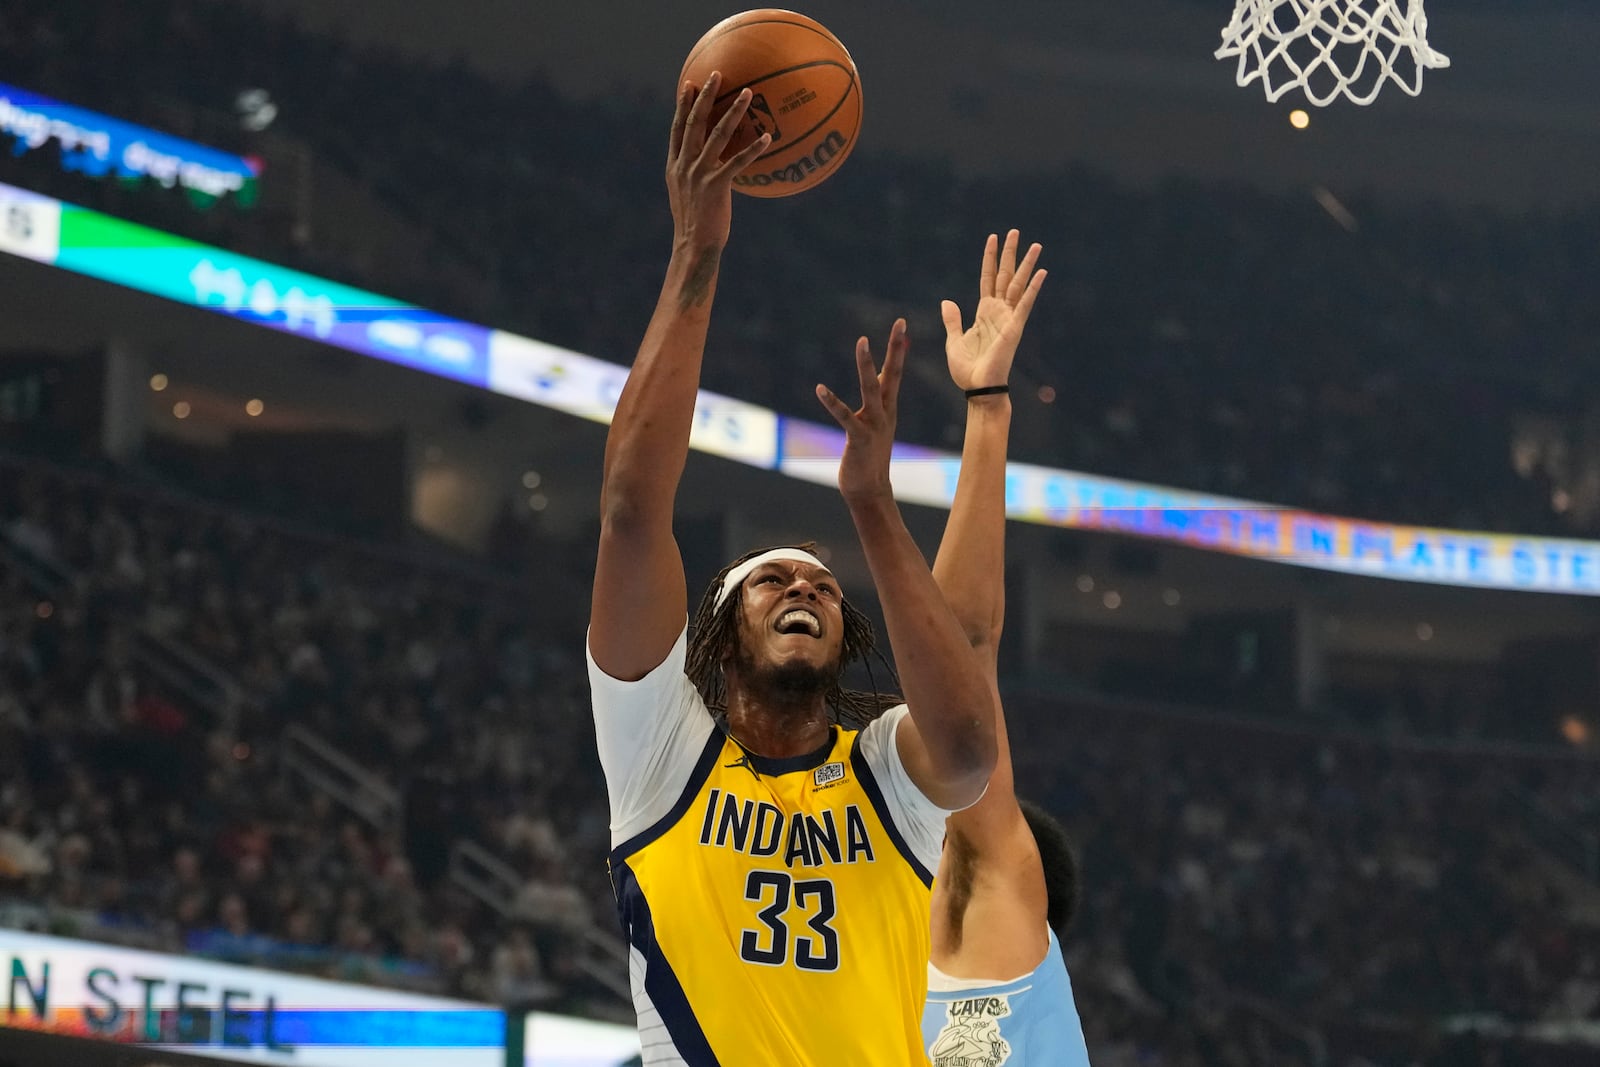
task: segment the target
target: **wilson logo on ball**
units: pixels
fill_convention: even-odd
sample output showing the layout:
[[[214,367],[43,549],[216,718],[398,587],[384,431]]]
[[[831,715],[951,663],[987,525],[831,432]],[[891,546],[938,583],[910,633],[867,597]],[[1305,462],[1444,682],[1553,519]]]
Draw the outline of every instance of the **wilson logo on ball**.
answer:
[[[824,140],[811,155],[802,157],[789,165],[769,172],[755,173],[744,172],[734,178],[734,184],[760,187],[786,183],[810,183],[813,176],[821,175],[838,160],[847,143],[843,135],[837,130],[829,131]]]

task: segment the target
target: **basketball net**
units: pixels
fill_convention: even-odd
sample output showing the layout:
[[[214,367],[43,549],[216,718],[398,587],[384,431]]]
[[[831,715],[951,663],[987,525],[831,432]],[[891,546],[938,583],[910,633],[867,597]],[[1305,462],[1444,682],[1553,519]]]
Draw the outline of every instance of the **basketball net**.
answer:
[[[1423,0],[1237,0],[1232,20],[1222,31],[1222,45],[1214,55],[1219,59],[1238,57],[1236,83],[1242,87],[1259,78],[1269,101],[1276,101],[1292,89],[1301,88],[1312,105],[1325,106],[1341,95],[1359,105],[1370,104],[1389,80],[1413,97],[1420,94],[1424,69],[1449,67],[1449,58],[1428,47]]]

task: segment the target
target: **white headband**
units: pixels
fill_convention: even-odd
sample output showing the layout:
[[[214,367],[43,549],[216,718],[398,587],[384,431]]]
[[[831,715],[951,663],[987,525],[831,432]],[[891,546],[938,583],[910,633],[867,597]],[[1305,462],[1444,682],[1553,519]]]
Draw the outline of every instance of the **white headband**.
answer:
[[[789,561],[807,563],[826,570],[826,566],[818,557],[801,549],[793,548],[777,548],[760,554],[733,568],[725,577],[715,598],[713,608],[719,609],[733,590],[737,588],[758,568],[768,563],[779,561]]]

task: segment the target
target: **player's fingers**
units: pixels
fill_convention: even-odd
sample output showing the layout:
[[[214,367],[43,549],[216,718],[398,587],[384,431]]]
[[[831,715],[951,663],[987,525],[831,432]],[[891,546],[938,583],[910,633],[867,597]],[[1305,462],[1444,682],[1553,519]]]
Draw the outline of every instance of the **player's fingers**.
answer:
[[[1015,307],[1031,283],[1032,276],[1042,252],[1042,244],[1034,243],[1030,247],[1012,279],[1005,295],[1007,304]]]
[[[755,162],[770,147],[772,139],[770,133],[764,133],[750,145],[723,164],[716,173],[718,177],[728,174],[737,174],[742,172]]]
[[[987,239],[983,257],[980,279],[980,301],[994,294],[994,287],[997,269],[998,236],[992,233]]]
[[[858,339],[855,351],[855,358],[861,392],[863,413],[874,414],[879,408],[879,386],[877,369],[872,356],[868,339],[864,336]]]
[[[669,162],[676,161],[681,151],[689,112],[694,98],[695,88],[691,83],[686,82],[680,87],[669,138]]]
[[[942,320],[947,331],[947,339],[954,340],[963,336],[965,332],[962,325],[962,316],[959,306],[952,301],[946,300],[941,302],[940,308]]]
[[[721,72],[712,72],[702,86],[693,102],[686,121],[683,144],[687,151],[698,153],[704,143],[706,123],[721,81]]]
[[[718,121],[707,137],[702,153],[702,159],[715,164],[720,168],[723,155],[735,132],[744,118],[753,95],[750,89],[744,87],[736,96],[728,109]]]
[[[815,391],[818,398],[824,407],[840,426],[848,432],[851,426],[852,410],[825,385],[818,384]]]
[[[1016,272],[1017,257],[1016,257],[1020,234],[1018,230],[1013,229],[1008,232],[1000,255],[999,264],[992,295],[1004,297]]]
[[[1033,275],[1028,285],[1017,302],[1012,320],[1014,328],[1019,331],[1025,326],[1030,315],[1039,292],[1049,271],[1041,269]]]
[[[903,378],[905,362],[909,347],[909,340],[906,321],[902,318],[897,320],[893,328],[885,359],[883,370],[878,382],[880,391],[882,409],[892,422],[895,417],[900,386]]]

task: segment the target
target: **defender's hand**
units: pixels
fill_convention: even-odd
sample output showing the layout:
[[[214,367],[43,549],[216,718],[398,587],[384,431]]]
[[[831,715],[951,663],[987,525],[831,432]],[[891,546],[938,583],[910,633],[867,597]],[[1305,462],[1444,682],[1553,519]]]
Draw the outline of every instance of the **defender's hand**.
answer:
[[[942,301],[941,312],[947,332],[946,352],[949,371],[955,384],[963,390],[1008,384],[1012,363],[1026,323],[1047,272],[1035,268],[1043,246],[1033,243],[1019,266],[1016,259],[1020,236],[1018,230],[1008,232],[1003,251],[997,256],[998,236],[990,235],[985,246],[980,281],[980,296],[972,326],[963,331],[961,311],[953,301]]]
[[[839,487],[848,504],[890,494],[890,462],[896,425],[898,396],[908,345],[905,319],[898,319],[892,329],[882,370],[876,368],[867,337],[859,338],[856,348],[856,362],[862,398],[862,407],[853,411],[828,388],[819,384],[815,392],[823,405],[845,431],[847,439],[838,474]]]
[[[724,162],[723,155],[745,115],[752,97],[749,89],[742,90],[719,121],[713,127],[708,120],[721,83],[721,72],[713,72],[701,88],[685,82],[680,91],[670,137],[666,176],[677,242],[698,247],[722,248],[728,240],[731,224],[731,192],[733,178],[770,146],[770,135],[765,134],[739,153]]]

